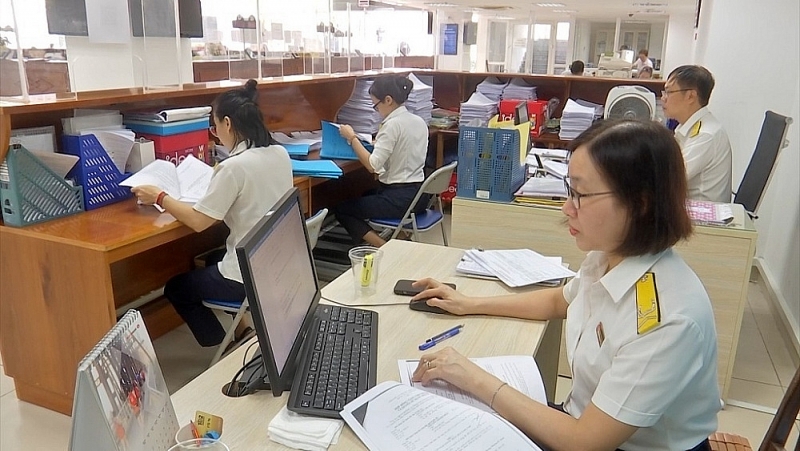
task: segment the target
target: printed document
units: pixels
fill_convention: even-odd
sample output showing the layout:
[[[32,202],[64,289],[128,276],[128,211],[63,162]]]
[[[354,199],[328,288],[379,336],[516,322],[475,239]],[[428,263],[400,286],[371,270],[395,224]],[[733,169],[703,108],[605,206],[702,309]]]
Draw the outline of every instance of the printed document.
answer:
[[[518,249],[514,250],[492,251],[467,250],[464,254],[491,272],[509,287],[515,288],[542,282],[574,276],[574,272],[529,249]]]
[[[141,185],[155,185],[162,189],[171,197],[184,202],[195,203],[205,195],[213,174],[213,169],[190,154],[180,164],[177,168],[169,161],[158,159],[147,165],[143,169],[122,181],[120,185],[133,187]]]
[[[546,405],[546,396],[543,381],[537,365],[532,356],[523,356],[501,356],[469,359],[474,363],[491,374],[497,377],[525,395],[541,403]],[[398,360],[401,382],[406,385],[474,407],[487,412],[494,412],[490,407],[472,395],[446,382],[438,380],[427,387],[418,382],[412,382],[411,377],[418,365],[419,359],[409,359],[407,360]]]
[[[491,450],[496,451],[541,450],[533,442],[514,426],[499,416],[456,401],[392,381],[386,381],[374,387],[345,406],[341,416],[366,446],[371,451],[393,451],[397,450],[412,451],[434,450],[441,451],[478,451]]]

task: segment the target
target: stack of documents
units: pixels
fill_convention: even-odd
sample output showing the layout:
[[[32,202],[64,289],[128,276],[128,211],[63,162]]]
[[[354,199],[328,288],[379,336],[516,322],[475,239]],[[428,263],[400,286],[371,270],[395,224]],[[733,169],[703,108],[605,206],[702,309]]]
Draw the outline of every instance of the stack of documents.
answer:
[[[291,160],[293,174],[296,176],[305,176],[325,178],[337,178],[341,177],[343,173],[340,167],[335,162],[328,160],[304,160],[306,161]]]
[[[559,138],[563,140],[570,140],[575,138],[588,128],[590,127],[595,117],[595,108],[588,106],[584,106],[569,98],[563,110],[560,127]]]
[[[382,119],[379,113],[374,110],[372,101],[369,94],[369,90],[373,82],[372,80],[359,79],[356,82],[352,95],[339,111],[337,119],[339,123],[351,125],[356,132],[371,134],[377,133],[379,125]]]
[[[476,91],[466,102],[461,104],[460,109],[460,115],[459,126],[485,126],[493,116],[497,114],[498,110],[497,105],[497,101],[489,99],[481,93]]]
[[[697,200],[691,199],[686,200],[686,207],[690,217],[694,223],[704,225],[715,225],[722,226],[731,224],[734,220],[734,216],[731,204]]]
[[[503,99],[535,100],[537,99],[536,87],[530,85],[522,79],[518,79],[514,78],[510,83],[506,85],[502,92],[501,97]]]
[[[566,199],[567,195],[565,186],[562,179],[549,177],[532,177],[525,182],[515,194],[518,197],[538,198],[553,199]]]
[[[545,257],[529,249],[503,250],[474,250],[467,250],[457,266],[456,271],[463,274],[487,277],[496,277],[508,286],[512,288],[520,287],[538,283],[557,284],[564,278],[573,277],[575,273],[561,265],[561,257]]]
[[[503,91],[507,85],[507,84],[494,77],[488,77],[476,86],[476,92],[483,94],[486,97],[497,103],[501,98]]]
[[[125,166],[134,144],[136,134],[122,125],[122,115],[116,110],[75,109],[73,118],[62,118],[62,124],[65,134],[74,136],[87,135],[94,135],[107,153],[120,173],[125,173]]]
[[[432,115],[433,105],[433,88],[424,83],[412,74],[407,77],[413,82],[413,87],[404,105],[410,112],[419,116],[424,119],[426,123],[430,123]]]
[[[290,156],[307,156],[309,151],[309,147],[317,143],[321,143],[322,139],[321,129],[317,131],[307,132],[295,132],[290,136],[281,132],[272,132],[272,138],[285,148]]]
[[[125,112],[126,119],[156,122],[171,122],[196,119],[210,116],[212,108],[209,106],[171,109],[156,111],[151,111]]]

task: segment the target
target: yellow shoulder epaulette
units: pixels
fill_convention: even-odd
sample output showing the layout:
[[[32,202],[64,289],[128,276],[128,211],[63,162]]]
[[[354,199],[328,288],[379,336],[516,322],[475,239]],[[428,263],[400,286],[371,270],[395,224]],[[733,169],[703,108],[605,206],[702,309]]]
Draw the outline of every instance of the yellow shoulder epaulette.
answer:
[[[636,283],[637,332],[637,334],[641,335],[651,330],[659,325],[661,320],[659,301],[655,283],[655,275],[651,272],[647,272]]]
[[[700,133],[702,122],[698,120],[692,127],[690,130],[689,137],[692,138],[696,136]]]

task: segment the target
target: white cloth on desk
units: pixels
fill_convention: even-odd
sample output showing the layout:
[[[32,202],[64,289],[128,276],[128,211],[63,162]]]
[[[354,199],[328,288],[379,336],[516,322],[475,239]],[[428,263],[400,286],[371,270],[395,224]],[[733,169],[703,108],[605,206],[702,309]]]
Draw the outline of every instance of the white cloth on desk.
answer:
[[[328,419],[302,415],[290,411],[284,406],[268,425],[268,432],[270,440],[292,448],[310,451],[324,451],[332,444],[337,443],[344,424],[343,420]]]

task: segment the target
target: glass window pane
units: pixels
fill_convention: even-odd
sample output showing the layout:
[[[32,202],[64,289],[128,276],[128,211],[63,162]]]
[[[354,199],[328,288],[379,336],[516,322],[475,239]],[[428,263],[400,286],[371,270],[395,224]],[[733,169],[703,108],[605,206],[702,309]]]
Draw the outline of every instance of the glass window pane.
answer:
[[[569,36],[570,22],[558,22],[556,30],[556,41],[555,58],[554,63],[557,65],[565,64],[567,63],[566,59],[567,57]]]
[[[537,74],[547,74],[550,37],[552,28],[551,24],[534,24],[534,35],[532,69],[532,73]]]

